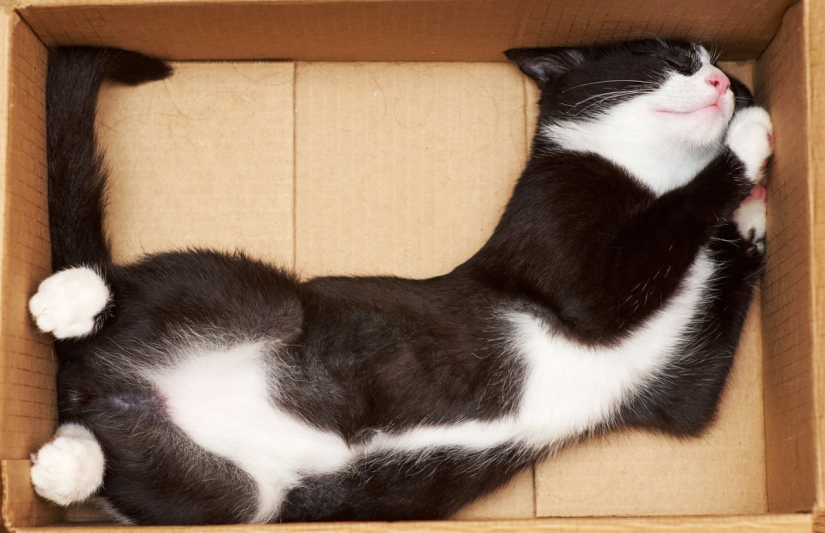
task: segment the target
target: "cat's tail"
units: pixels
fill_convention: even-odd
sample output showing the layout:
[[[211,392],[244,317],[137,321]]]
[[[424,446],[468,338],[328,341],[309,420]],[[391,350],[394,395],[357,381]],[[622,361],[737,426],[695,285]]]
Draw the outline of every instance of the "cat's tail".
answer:
[[[164,79],[172,73],[172,68],[163,62],[137,53],[108,48],[64,47],[52,51],[49,56],[46,98],[49,218],[53,267],[55,271],[74,266],[103,264],[111,261],[111,249],[105,234],[103,224],[107,171],[95,132],[95,114],[99,91],[104,80],[109,78],[122,83],[133,85],[148,81]]]

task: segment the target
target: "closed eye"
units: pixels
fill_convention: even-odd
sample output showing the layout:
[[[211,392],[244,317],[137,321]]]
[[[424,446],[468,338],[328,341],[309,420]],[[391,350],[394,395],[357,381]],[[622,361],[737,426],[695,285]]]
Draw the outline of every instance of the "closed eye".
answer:
[[[688,76],[692,75],[698,70],[698,66],[695,63],[692,58],[676,59],[669,58],[665,60],[666,64],[681,74]]]

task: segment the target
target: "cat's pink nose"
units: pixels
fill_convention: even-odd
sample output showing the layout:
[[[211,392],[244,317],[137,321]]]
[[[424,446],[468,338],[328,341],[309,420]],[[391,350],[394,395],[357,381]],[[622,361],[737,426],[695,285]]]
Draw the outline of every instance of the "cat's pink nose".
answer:
[[[705,79],[707,83],[715,88],[717,92],[720,96],[726,93],[727,90],[730,86],[730,80],[720,71],[715,71],[708,75]]]

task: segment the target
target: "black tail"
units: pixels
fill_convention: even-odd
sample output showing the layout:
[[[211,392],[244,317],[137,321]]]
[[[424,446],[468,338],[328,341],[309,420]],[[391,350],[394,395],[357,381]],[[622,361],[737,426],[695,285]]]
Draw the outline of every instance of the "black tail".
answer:
[[[73,266],[103,264],[111,261],[110,246],[104,232],[103,223],[107,172],[95,134],[95,113],[100,87],[105,79],[110,78],[123,83],[134,85],[147,81],[164,79],[172,73],[171,67],[161,61],[135,53],[116,49],[75,47],[55,49],[49,56],[47,87],[47,140],[49,196],[49,215],[52,257],[52,266],[55,271]]]

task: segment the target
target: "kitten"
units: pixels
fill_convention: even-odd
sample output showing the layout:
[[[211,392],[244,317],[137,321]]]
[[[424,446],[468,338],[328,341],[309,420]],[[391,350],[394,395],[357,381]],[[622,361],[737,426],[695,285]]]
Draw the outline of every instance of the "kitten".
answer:
[[[105,78],[131,84],[163,79],[172,72],[164,63],[133,53],[109,49],[58,49],[50,55],[47,100],[50,223],[54,272],[29,301],[38,328],[55,336],[60,422],[55,438],[33,455],[32,480],[37,493],[64,506],[96,495],[119,520],[140,524],[191,524],[309,520],[433,519],[447,517],[561,447],[591,433],[624,424],[681,436],[699,435],[712,422],[764,259],[764,188],[758,184],[772,150],[771,121],[741,83],[719,71],[703,46],[678,41],[647,40],[586,48],[515,49],[506,53],[541,88],[540,116],[530,158],[497,228],[481,250],[450,273],[430,279],[321,277],[302,282],[289,272],[242,255],[201,250],[156,254],[129,265],[114,264],[103,228],[105,166],[93,132],[98,89]]]

